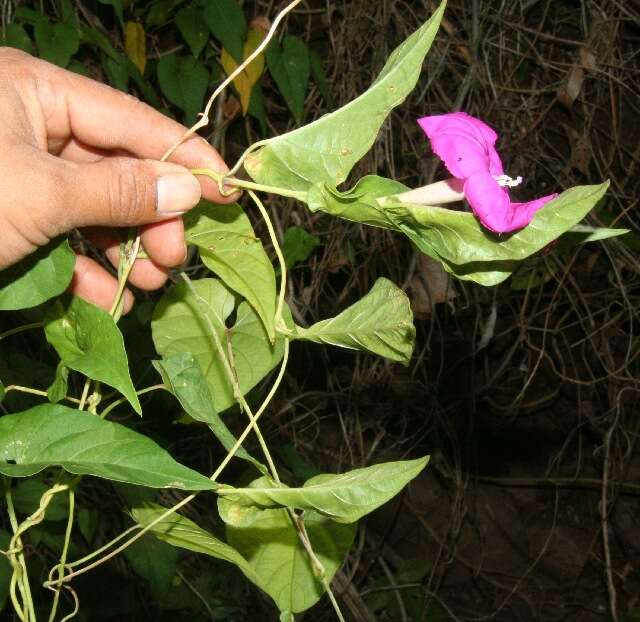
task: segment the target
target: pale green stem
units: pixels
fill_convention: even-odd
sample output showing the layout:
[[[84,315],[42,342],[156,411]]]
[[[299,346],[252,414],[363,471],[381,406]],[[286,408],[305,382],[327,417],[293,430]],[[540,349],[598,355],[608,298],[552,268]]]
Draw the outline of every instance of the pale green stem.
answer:
[[[275,481],[280,482],[275,464],[270,454],[270,452],[258,427],[255,423],[255,418],[249,405],[246,401],[239,386],[237,378],[233,368],[225,352],[220,339],[207,311],[207,302],[200,297],[188,276],[184,271],[181,275],[192,295],[195,297],[202,309],[202,316],[206,323],[215,346],[219,357],[222,362],[233,389],[234,396],[243,410],[245,411],[255,432]]]
[[[81,397],[79,401],[78,410],[84,410],[85,404],[89,393],[90,387],[92,380],[88,376],[85,381]]]
[[[12,391],[16,391],[20,392],[39,396],[44,397],[49,397],[46,391],[35,389],[29,387],[25,387],[18,385],[10,385],[5,388],[5,393]],[[66,396],[62,399],[75,403],[81,403],[77,398]]]
[[[231,176],[235,175],[242,166],[246,158],[254,151],[259,148],[268,144],[271,139],[263,139],[265,140],[258,141],[249,146],[243,153],[231,169],[225,175]]]
[[[1,333],[0,334],[0,341],[7,337],[29,330],[37,328],[42,328],[44,323],[38,322],[34,323],[26,324],[6,331]]]
[[[271,220],[267,211],[263,204],[254,192],[250,191],[248,193],[255,203],[258,208],[267,227],[270,238],[279,263],[280,271],[280,282],[279,293],[276,310],[275,319],[276,327],[280,329],[285,328],[282,316],[286,294],[287,274],[286,263]]]
[[[113,409],[122,404],[128,401],[128,399],[123,397],[114,401],[105,408],[100,414],[100,418],[104,419]],[[140,390],[135,393],[139,396],[153,391],[160,390],[167,390],[164,384],[158,384]]]
[[[54,622],[57,611],[61,589],[64,578],[64,567],[66,560],[70,543],[71,534],[73,526],[75,507],[75,493],[71,487],[68,492],[69,496],[69,514],[65,533],[65,537],[62,551],[58,567],[59,569],[58,583],[55,589],[53,601],[49,617],[49,622]]]
[[[260,184],[248,181],[226,176],[226,174],[217,172],[211,169],[190,169],[190,172],[194,175],[206,176],[217,182],[222,194],[231,194],[224,190],[224,185],[250,190],[254,190],[296,199],[302,201],[306,201],[307,196],[307,192],[288,189]]]
[[[65,576],[64,581],[68,582],[73,578],[89,571],[107,561],[127,548],[167,517],[176,512],[195,498],[197,494],[192,494],[170,508],[160,516],[143,528],[133,527],[129,530],[87,557],[65,565],[66,568],[72,568],[84,561],[93,558],[97,554],[106,550],[115,543],[120,541],[128,533],[137,529],[137,533],[111,552],[95,562]],[[257,420],[266,409],[282,381],[288,360],[289,350],[289,341],[285,339],[283,357],[278,375],[271,389],[256,413],[253,421]],[[253,422],[245,427],[241,435],[210,478],[214,483],[234,456],[253,429]],[[45,586],[51,586],[56,582],[48,581]]]
[[[7,485],[5,495],[10,522],[14,535],[10,541],[9,550],[10,559],[13,570],[10,587],[10,594],[13,606],[17,614],[23,622],[35,622],[36,619],[35,612],[23,549],[23,544],[20,535],[20,525],[18,524],[11,492],[9,485]],[[19,589],[22,596],[24,608],[20,605],[15,591],[16,585]]]
[[[122,300],[128,279],[135,262],[140,246],[140,236],[136,234],[136,229],[131,229],[129,233],[129,239],[120,245],[120,260],[118,268],[118,288],[109,313],[114,319],[117,322],[120,317],[122,309]]]

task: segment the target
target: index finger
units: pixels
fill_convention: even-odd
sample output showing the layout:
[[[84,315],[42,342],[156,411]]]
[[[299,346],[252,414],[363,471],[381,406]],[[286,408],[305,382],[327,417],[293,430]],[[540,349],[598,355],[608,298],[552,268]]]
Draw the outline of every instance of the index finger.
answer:
[[[72,137],[91,147],[107,150],[125,150],[138,157],[158,160],[185,135],[187,128],[132,96],[85,77],[59,68],[44,61],[34,59],[37,76],[37,93],[43,112],[48,138],[65,140]],[[169,161],[191,168],[207,168],[224,173],[228,168],[216,150],[204,138],[193,134],[181,144],[170,157]],[[216,183],[200,176],[204,196],[212,201],[228,203],[232,199],[220,195]]]

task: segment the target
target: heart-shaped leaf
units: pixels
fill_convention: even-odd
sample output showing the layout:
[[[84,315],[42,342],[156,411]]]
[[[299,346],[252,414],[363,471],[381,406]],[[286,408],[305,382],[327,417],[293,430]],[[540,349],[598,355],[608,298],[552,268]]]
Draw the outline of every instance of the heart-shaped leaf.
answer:
[[[187,243],[198,246],[201,259],[206,266],[215,273],[232,289],[246,299],[260,317],[271,340],[275,338],[274,318],[276,307],[276,289],[275,272],[259,238],[255,234],[249,220],[242,209],[238,204],[218,205],[204,202],[185,216],[185,235]]]
[[[77,297],[70,297],[56,302],[48,311],[45,320],[45,334],[48,341],[56,350],[64,365],[89,377],[109,385],[121,392],[129,401],[139,415],[143,413],[129,373],[128,361],[121,332],[110,315],[101,309]]]

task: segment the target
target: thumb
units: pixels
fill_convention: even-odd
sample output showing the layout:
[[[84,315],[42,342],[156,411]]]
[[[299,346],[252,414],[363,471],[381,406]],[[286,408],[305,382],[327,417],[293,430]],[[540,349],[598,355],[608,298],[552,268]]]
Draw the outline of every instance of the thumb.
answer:
[[[200,182],[184,167],[170,163],[121,157],[108,157],[93,163],[75,164],[69,163],[63,194],[68,212],[65,219],[73,227],[96,226],[128,226],[152,223],[173,218],[184,213],[196,205],[202,196]]]

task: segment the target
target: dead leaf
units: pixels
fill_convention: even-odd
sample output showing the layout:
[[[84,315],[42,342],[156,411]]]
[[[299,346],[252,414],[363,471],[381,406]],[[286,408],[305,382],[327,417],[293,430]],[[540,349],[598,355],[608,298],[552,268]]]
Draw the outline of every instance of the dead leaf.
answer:
[[[416,271],[410,283],[410,292],[411,306],[415,317],[421,319],[428,319],[432,315],[435,304],[446,302],[451,303],[457,295],[453,287],[453,282],[450,276],[444,269],[441,263],[426,255],[421,254],[418,260]]]
[[[596,69],[596,58],[594,53],[586,46],[582,46],[579,51],[577,60],[568,72],[567,77],[564,83],[559,89],[557,95],[558,99],[566,108],[571,109],[575,101],[582,91],[586,73]]]
[[[136,65],[143,75],[146,65],[146,47],[145,32],[143,26],[138,22],[130,21],[125,24],[125,51],[130,60]]]
[[[239,100],[233,95],[229,95],[224,102],[222,111],[225,119],[230,121],[237,117],[242,111],[241,105]]]
[[[265,65],[264,55],[260,54],[234,79],[233,83],[240,97],[243,114],[247,114],[253,87],[258,81],[262,75]],[[266,33],[261,29],[252,28],[248,33],[247,38],[243,50],[243,58],[246,59],[253,53],[263,40]],[[227,75],[230,75],[239,66],[226,49],[223,48],[220,61]]]

